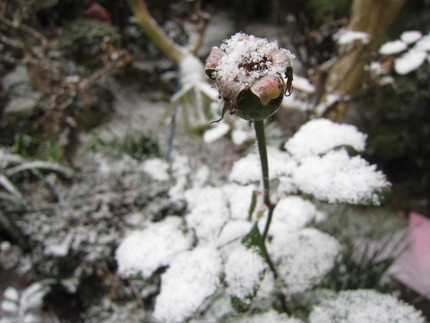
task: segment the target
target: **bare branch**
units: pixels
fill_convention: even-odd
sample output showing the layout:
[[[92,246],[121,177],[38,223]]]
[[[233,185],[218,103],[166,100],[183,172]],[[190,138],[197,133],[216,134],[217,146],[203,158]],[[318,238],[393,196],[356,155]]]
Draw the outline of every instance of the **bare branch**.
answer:
[[[186,53],[185,49],[174,42],[164,31],[160,26],[153,18],[150,14],[147,7],[145,0],[127,0],[136,18],[138,23],[145,31],[151,39],[161,50],[164,54],[176,64],[178,65],[183,57]]]

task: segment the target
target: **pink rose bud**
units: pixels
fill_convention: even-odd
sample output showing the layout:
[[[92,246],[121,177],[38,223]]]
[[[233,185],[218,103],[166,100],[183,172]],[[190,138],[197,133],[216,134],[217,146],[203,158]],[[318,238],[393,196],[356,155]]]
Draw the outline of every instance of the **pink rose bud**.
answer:
[[[277,43],[242,33],[237,33],[223,43],[220,47],[213,47],[206,61],[205,72],[210,78],[214,80],[224,104],[221,120],[226,112],[235,113],[239,116],[248,120],[262,120],[273,115],[278,109],[286,92],[291,93],[292,85],[292,62],[294,55],[287,50],[278,48]]]

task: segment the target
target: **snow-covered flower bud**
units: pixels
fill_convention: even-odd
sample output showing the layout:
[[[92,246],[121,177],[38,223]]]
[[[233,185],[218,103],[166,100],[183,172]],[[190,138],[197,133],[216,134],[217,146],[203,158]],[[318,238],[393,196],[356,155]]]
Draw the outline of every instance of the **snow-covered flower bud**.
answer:
[[[220,47],[213,47],[206,61],[205,70],[206,75],[215,81],[221,98],[224,105],[221,120],[227,111],[248,120],[263,120],[273,115],[278,109],[285,94],[290,94],[292,89],[292,62],[294,55],[288,50],[278,48],[277,42],[269,42],[265,39],[242,33],[237,33],[223,43]]]

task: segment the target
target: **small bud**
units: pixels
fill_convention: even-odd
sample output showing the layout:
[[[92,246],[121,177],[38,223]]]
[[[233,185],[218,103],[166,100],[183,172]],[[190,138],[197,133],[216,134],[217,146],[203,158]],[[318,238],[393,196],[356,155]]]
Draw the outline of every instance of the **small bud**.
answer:
[[[286,92],[291,90],[292,72],[292,60],[294,56],[287,50],[278,48],[276,42],[269,42],[264,39],[241,33],[237,33],[223,43],[220,48],[213,47],[206,61],[205,72],[210,78],[214,80],[224,104],[222,116],[228,111],[248,120],[263,120],[273,115],[278,109]],[[285,83],[284,74],[287,79]],[[285,74],[288,69],[288,75]]]

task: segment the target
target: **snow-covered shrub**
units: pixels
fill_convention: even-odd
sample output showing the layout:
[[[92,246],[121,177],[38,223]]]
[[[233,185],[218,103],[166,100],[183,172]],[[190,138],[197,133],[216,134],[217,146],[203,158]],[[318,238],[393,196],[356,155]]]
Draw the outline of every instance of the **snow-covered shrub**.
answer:
[[[336,322],[341,323],[354,323],[369,322],[382,323],[393,322],[416,323],[425,322],[420,312],[410,305],[398,300],[397,298],[391,295],[379,293],[373,290],[354,290],[350,291],[342,291],[333,298],[324,300],[321,304],[315,307],[310,314],[309,321],[311,323]]]
[[[169,179],[177,182],[169,192],[171,198],[186,200],[187,209],[182,219],[168,216],[160,221],[149,223],[143,231],[135,231],[126,236],[115,254],[121,276],[131,278],[137,274],[145,281],[159,269],[167,268],[165,272],[161,271],[161,285],[155,300],[154,317],[163,322],[183,322],[189,319],[203,320],[251,322],[264,320],[294,322],[299,320],[272,311],[277,300],[286,311],[285,303],[292,295],[307,291],[318,285],[333,266],[343,247],[337,239],[311,226],[322,221],[328,216],[313,204],[314,200],[331,203],[343,203],[363,205],[378,205],[389,184],[383,174],[357,154],[365,150],[366,137],[353,126],[337,124],[326,119],[315,119],[302,126],[281,148],[268,147],[270,175],[260,184],[263,160],[261,142],[257,142],[260,156],[252,153],[235,162],[229,176],[231,183],[211,185],[204,181],[192,179],[200,173],[190,171],[187,163],[174,162],[169,173],[166,163],[158,159],[151,159],[142,166],[145,172],[154,174],[153,180],[163,182]],[[257,52],[247,57],[247,41],[254,38],[239,33],[233,37],[237,42],[239,56],[231,56],[234,50],[229,41],[220,49],[214,48],[206,64],[206,73],[216,80],[224,101],[224,112],[237,113],[244,118],[254,120],[258,139],[257,123],[263,125],[260,113],[249,115],[239,106],[246,101],[241,95],[250,92],[256,106],[271,104],[266,117],[276,111],[291,83],[282,83],[281,67],[290,67],[292,57],[286,52],[278,52],[270,42],[271,51],[261,55],[260,42],[256,40]],[[271,69],[276,70],[270,85],[281,85],[275,89],[259,83],[265,76],[257,73],[270,73]],[[243,73],[235,76],[244,84],[229,83],[233,68],[244,68]],[[271,204],[268,195],[268,182],[274,186],[277,203]],[[235,312],[251,310],[253,314],[239,315]],[[248,74],[254,76],[249,83],[245,82]],[[184,175],[175,177],[172,173]],[[216,129],[222,134],[224,129]],[[253,61],[256,54],[258,62]],[[252,87],[258,83],[258,89]]]

